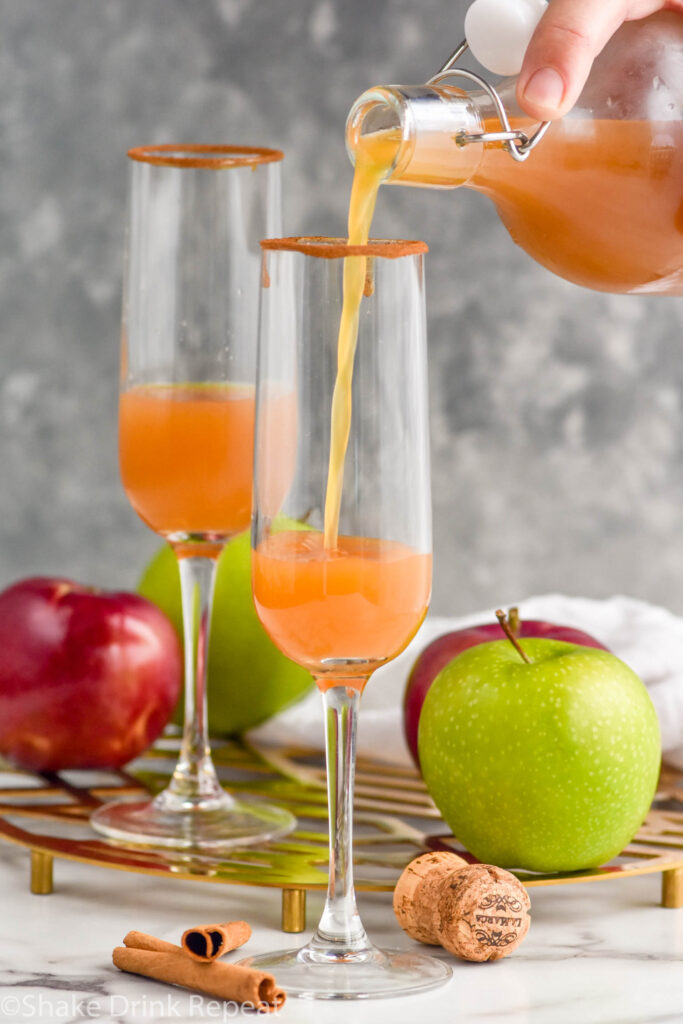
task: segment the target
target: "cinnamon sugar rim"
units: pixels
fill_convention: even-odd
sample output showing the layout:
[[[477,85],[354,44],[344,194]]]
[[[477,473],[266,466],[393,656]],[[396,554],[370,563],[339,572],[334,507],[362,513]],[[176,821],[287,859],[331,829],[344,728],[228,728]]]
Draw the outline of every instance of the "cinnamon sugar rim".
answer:
[[[270,251],[292,251],[319,258],[335,259],[351,256],[380,257],[393,259],[413,255],[422,255],[429,251],[426,243],[418,240],[380,239],[370,239],[366,245],[349,245],[345,239],[320,236],[292,237],[263,239],[260,244],[262,249]]]
[[[250,166],[281,161],[284,157],[283,151],[262,147],[226,145],[184,144],[162,144],[134,147],[127,152],[128,157],[134,161],[169,167],[218,169],[243,166]]]

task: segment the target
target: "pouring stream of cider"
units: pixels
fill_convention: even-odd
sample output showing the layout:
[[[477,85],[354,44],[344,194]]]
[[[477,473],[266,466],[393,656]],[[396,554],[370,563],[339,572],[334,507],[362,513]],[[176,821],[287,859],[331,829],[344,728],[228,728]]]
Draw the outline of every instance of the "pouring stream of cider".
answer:
[[[329,552],[337,547],[345,458],[350,434],[352,410],[352,377],[358,335],[360,307],[364,293],[367,269],[367,256],[345,257],[343,276],[343,302],[338,336],[337,359],[337,374],[332,398],[330,453],[324,515],[324,549]],[[361,138],[355,153],[355,169],[348,214],[348,245],[367,245],[379,187],[391,168],[400,140],[397,132],[378,132]]]

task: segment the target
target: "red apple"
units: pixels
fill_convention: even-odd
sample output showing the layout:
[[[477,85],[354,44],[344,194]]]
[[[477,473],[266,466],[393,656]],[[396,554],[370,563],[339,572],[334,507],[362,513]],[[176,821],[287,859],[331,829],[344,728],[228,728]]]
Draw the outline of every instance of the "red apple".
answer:
[[[0,752],[17,765],[35,770],[51,771],[69,768],[117,768],[137,756],[156,739],[171,716],[179,694],[183,674],[181,649],[175,630],[164,614],[154,605],[136,594],[99,591],[67,580],[50,578],[32,578],[14,583],[0,594]]]
[[[423,704],[428,691],[436,677],[446,665],[464,650],[485,642],[502,639],[505,635],[500,624],[493,622],[456,630],[436,638],[423,650],[416,660],[408,678],[403,700],[404,734],[415,764],[420,767],[418,751],[418,725]],[[608,650],[597,639],[580,630],[539,620],[520,621],[516,609],[511,609],[509,618],[513,632],[519,638],[538,637],[563,641],[583,646]]]

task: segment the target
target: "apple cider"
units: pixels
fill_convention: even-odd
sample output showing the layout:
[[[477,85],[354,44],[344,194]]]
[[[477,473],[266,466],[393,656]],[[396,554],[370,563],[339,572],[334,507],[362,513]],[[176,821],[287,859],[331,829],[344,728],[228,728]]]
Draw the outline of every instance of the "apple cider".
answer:
[[[298,530],[272,533],[253,553],[253,582],[256,607],[261,621],[278,647],[294,661],[315,671],[319,687],[325,688],[321,666],[326,662],[337,664],[351,653],[358,663],[359,686],[373,669],[396,656],[415,634],[426,614],[431,590],[431,555],[417,552],[407,545],[385,540],[340,536],[336,539],[334,551],[327,551],[322,533],[315,531]],[[347,668],[345,686],[355,670]]]
[[[251,513],[255,402],[254,385],[205,383],[135,386],[121,393],[119,403],[119,455],[122,480],[130,502],[146,524],[160,534],[172,540],[196,533],[225,539],[247,528]],[[270,396],[262,419],[277,437],[291,437],[295,410],[294,395],[284,394]],[[269,471],[267,484],[270,494],[263,499],[275,508],[288,488],[293,472],[293,451],[290,458],[280,445],[280,460]]]
[[[367,256],[354,256],[345,258],[343,277],[343,305],[338,336],[337,373],[332,402],[330,454],[324,516],[324,540],[326,550],[335,550],[338,533],[345,457],[350,433],[352,406],[352,378],[359,323],[359,312],[366,284]],[[396,147],[391,139],[387,145],[380,144],[363,147],[357,156],[348,214],[348,245],[367,245],[379,187],[385,177]]]

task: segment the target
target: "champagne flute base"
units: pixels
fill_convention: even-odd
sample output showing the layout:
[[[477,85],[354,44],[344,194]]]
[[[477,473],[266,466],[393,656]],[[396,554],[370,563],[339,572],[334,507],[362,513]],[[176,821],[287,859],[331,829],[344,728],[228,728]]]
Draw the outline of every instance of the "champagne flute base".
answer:
[[[404,995],[442,985],[451,979],[452,973],[450,966],[434,956],[396,950],[381,950],[371,944],[361,950],[332,948],[325,951],[307,945],[299,949],[292,949],[240,960],[239,965],[272,973],[289,997],[314,1000],[342,1000],[384,998]]]
[[[233,848],[251,845],[276,839],[292,831],[296,823],[294,816],[285,809],[255,800],[243,799],[236,800],[225,792],[225,799],[207,801],[205,805],[188,805],[180,808],[168,809],[163,800],[163,793],[153,800],[139,801],[121,801],[98,808],[90,817],[91,826],[106,837],[127,844],[156,846],[186,850],[207,855],[218,855]]]

